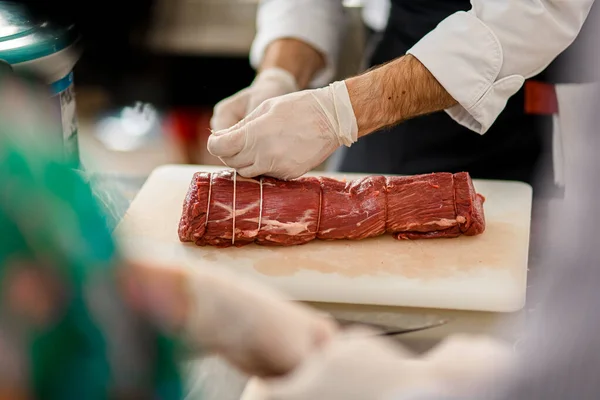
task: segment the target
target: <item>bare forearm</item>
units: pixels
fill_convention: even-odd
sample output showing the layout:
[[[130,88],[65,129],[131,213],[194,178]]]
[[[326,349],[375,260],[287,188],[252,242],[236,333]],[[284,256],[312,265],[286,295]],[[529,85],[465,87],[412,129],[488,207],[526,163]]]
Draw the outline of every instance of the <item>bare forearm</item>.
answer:
[[[320,70],[325,66],[325,61],[323,55],[311,46],[304,42],[294,39],[279,39],[270,44],[267,49],[262,63],[259,69],[259,72],[271,67],[278,67],[286,70],[294,76],[300,89],[305,89],[316,74]]]
[[[445,109],[457,103],[431,74],[424,65],[411,55],[407,55],[363,74],[346,80],[347,87],[359,129],[358,136],[364,136],[377,130],[411,118]]]

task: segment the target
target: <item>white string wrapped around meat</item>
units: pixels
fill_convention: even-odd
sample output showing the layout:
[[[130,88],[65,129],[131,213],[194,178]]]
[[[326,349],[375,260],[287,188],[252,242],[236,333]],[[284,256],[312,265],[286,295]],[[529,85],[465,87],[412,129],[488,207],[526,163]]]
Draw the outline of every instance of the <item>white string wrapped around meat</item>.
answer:
[[[179,228],[179,237],[182,242],[193,242],[200,246],[209,245],[223,247],[251,244],[288,246],[304,244],[313,240],[360,240],[388,233],[399,239],[451,238],[463,235],[471,236],[481,234],[486,229],[483,207],[484,197],[476,193],[468,173],[439,173],[402,177],[371,176],[346,182],[326,177],[307,177],[286,181],[265,177],[254,179],[243,178],[232,171],[221,171],[216,173],[199,172],[194,175],[184,202]]]

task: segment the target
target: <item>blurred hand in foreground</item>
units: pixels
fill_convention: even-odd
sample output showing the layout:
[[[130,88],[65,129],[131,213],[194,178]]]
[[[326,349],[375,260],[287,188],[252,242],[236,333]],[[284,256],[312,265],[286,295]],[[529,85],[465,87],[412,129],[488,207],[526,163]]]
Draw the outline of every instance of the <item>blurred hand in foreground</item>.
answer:
[[[376,332],[355,328],[341,333],[322,351],[314,354],[299,368],[285,377],[252,381],[247,390],[255,394],[262,400],[312,400],[316,399],[339,400],[354,400],[431,399],[446,396],[467,396],[474,393],[491,379],[507,375],[513,366],[513,349],[500,342],[481,336],[457,335],[448,338],[423,356],[413,355],[398,344],[386,338],[374,336]]]
[[[181,338],[186,346],[221,355],[239,369],[249,374],[259,376],[273,376],[289,373],[300,365],[308,356],[327,343],[335,330],[334,323],[328,318],[301,305],[292,302],[263,286],[240,278],[200,268],[194,270],[172,267],[136,265],[130,268],[124,279],[135,304],[141,305],[154,321],[158,321]]]

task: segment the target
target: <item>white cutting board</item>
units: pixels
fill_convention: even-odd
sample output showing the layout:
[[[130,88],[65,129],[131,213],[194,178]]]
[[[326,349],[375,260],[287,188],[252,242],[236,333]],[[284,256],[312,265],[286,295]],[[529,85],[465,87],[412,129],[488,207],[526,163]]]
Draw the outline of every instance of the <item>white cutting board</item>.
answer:
[[[193,174],[198,171],[213,172],[221,167],[168,165],[155,170],[132,203],[115,234],[132,257],[148,258],[152,255],[194,268],[204,264],[233,271],[259,280],[283,291],[296,300],[306,301],[385,305],[504,312],[513,312],[522,309],[525,300],[532,194],[530,185],[518,182],[475,180],[474,184],[477,191],[485,196],[486,231],[480,236],[408,241],[397,241],[389,235],[358,241],[314,241],[304,245],[289,247],[266,247],[251,245],[240,248],[228,248],[200,247],[178,241],[177,229],[183,202]],[[326,174],[330,176],[351,179],[361,175],[349,174]]]

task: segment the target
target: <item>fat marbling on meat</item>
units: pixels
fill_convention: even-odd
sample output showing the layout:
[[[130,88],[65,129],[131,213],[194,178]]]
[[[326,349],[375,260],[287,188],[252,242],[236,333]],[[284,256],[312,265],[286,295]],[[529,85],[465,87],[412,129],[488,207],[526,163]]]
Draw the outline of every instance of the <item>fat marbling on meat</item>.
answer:
[[[200,246],[209,245],[221,247],[238,246],[254,243],[261,245],[287,246],[304,244],[313,240],[360,240],[388,233],[398,239],[452,238],[462,235],[475,236],[485,231],[484,197],[476,193],[468,173],[438,173],[401,177],[371,176],[346,182],[326,177],[303,177],[289,182],[266,177],[249,179],[238,176],[232,171],[221,171],[216,173],[199,172],[194,175],[184,202],[179,227],[179,237],[182,242],[193,242]]]

